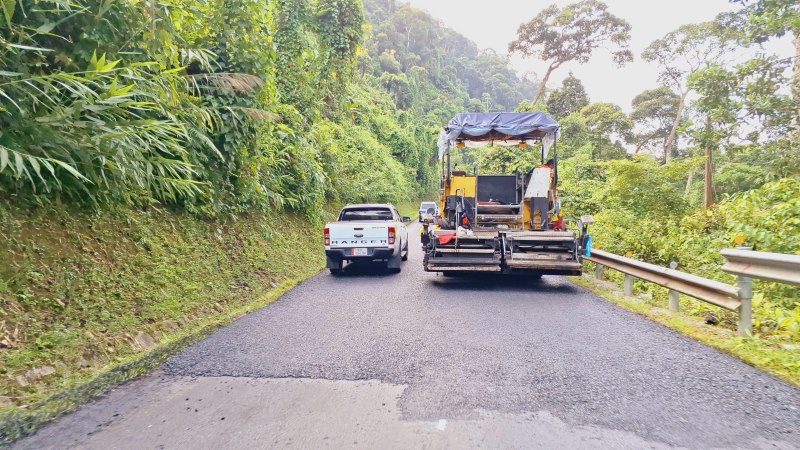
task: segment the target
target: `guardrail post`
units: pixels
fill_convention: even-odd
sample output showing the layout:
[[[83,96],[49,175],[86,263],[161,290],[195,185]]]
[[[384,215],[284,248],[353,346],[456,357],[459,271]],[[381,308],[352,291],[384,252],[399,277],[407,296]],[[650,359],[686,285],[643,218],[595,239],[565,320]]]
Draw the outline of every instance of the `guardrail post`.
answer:
[[[669,310],[672,312],[678,312],[680,307],[679,305],[680,293],[677,291],[670,289],[669,292]],[[675,261],[670,262],[670,269],[677,269],[678,265]]]
[[[603,279],[604,266],[601,265],[596,263],[595,266],[595,273],[594,275],[596,279],[601,280]]]
[[[739,314],[738,332],[740,336],[751,336],[753,331],[752,322],[752,311],[753,281],[751,278],[743,276],[738,276],[739,297],[741,304]]]
[[[747,337],[752,335],[753,330],[752,323],[752,308],[753,286],[753,282],[752,278],[741,275],[738,276],[739,299],[741,303],[739,313],[738,332],[739,336]],[[742,250],[752,250],[752,248],[739,246],[737,249]]]
[[[633,284],[634,279],[633,275],[625,274],[624,279],[624,291],[626,296],[632,296],[634,291]]]

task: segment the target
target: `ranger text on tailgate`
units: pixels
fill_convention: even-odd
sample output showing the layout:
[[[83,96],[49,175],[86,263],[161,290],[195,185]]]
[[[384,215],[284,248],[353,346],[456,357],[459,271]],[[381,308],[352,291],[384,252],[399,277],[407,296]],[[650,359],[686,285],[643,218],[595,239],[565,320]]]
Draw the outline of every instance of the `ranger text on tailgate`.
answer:
[[[339,214],[337,221],[329,223],[325,226],[324,233],[325,249],[327,260],[327,267],[333,275],[341,273],[345,262],[362,261],[385,263],[389,270],[400,272],[401,262],[408,259],[408,235],[405,223],[411,220],[407,217],[401,217],[394,206],[390,204],[359,204],[345,206]]]

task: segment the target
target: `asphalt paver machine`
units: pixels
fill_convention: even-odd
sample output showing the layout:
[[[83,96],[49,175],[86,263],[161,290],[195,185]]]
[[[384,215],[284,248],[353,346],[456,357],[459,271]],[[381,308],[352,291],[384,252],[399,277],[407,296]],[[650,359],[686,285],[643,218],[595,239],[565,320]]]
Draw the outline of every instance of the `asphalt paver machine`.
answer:
[[[469,272],[521,273],[535,275],[580,275],[582,267],[580,257],[590,243],[587,227],[592,221],[591,216],[583,216],[571,230],[566,223],[558,196],[558,160],[556,144],[560,130],[558,123],[545,113],[535,112],[505,113],[463,113],[455,116],[441,134],[438,145],[441,163],[440,214],[433,223],[423,224],[422,237],[424,253],[423,265],[426,271],[450,273]],[[526,173],[502,174],[480,174],[476,168],[468,171],[451,168],[451,152],[464,147],[489,144],[511,146],[528,153],[535,168]]]

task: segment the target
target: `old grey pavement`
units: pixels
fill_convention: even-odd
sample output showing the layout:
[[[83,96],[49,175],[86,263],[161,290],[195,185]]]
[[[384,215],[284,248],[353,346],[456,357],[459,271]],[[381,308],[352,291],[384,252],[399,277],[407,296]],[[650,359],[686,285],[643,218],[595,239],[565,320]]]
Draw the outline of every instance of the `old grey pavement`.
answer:
[[[122,386],[13,445],[17,448],[318,448],[669,448],[800,448],[800,390],[731,357],[604,300],[559,276],[527,281],[488,277],[447,278],[422,271],[418,224],[411,227],[410,259],[399,274],[352,266],[339,278],[324,272],[304,282],[272,304],[242,318],[168,360],[159,371]]]

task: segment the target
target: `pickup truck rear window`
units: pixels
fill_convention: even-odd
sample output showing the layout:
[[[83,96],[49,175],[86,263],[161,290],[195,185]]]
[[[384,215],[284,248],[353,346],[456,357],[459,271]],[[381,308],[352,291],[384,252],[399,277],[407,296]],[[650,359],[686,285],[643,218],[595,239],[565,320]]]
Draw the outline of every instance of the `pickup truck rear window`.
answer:
[[[352,209],[346,209],[341,212],[339,221],[368,221],[372,220],[387,221],[393,220],[393,215],[390,209],[382,208],[354,208]]]

